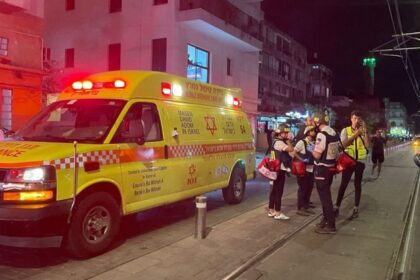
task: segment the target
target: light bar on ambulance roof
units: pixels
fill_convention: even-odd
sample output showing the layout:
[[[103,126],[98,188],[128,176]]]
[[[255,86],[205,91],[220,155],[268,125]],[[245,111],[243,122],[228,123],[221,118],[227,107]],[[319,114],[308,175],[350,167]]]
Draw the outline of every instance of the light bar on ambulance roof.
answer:
[[[161,92],[162,94],[167,96],[171,95],[172,89],[171,85],[170,83],[162,82],[161,85]]]
[[[239,98],[235,97],[234,97],[231,95],[227,95],[226,98],[226,104],[230,105],[236,108],[242,107],[241,106],[241,102]]]
[[[72,85],[72,89],[76,91],[85,90],[99,89],[106,88],[110,88],[121,89],[126,87],[126,83],[125,81],[120,79],[117,79],[113,81],[101,82],[95,82],[95,83],[89,80],[77,81],[73,82]]]
[[[173,84],[166,82],[162,82],[161,85],[161,93],[166,96],[174,95],[175,96],[179,97],[183,95],[183,91],[181,85],[177,84]]]

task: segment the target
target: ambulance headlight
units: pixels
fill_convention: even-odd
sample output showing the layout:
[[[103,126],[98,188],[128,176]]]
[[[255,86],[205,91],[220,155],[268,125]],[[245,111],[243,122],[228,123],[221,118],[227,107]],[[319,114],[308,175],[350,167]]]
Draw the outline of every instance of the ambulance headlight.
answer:
[[[56,172],[54,166],[39,166],[41,167],[29,168],[22,168],[8,169],[5,174],[3,181],[0,184],[0,190],[3,194],[3,201],[16,202],[24,202],[47,201],[55,198],[56,180]]]

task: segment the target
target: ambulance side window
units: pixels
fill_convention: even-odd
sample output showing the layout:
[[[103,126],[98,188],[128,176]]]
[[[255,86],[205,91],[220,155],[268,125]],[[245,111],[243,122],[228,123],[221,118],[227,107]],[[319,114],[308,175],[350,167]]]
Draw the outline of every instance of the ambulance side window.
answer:
[[[130,108],[125,116],[111,142],[114,143],[140,143],[152,141],[157,141],[162,140],[162,136],[160,123],[155,104],[147,103],[136,103]]]
[[[156,107],[156,105],[151,103],[143,103],[142,106],[142,113],[141,118],[146,142],[153,141],[158,141],[162,140],[162,134],[160,122],[158,114]]]

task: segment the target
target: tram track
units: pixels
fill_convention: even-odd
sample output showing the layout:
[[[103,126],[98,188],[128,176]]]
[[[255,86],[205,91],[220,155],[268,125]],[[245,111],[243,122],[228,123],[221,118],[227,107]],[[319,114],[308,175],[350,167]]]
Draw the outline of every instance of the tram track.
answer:
[[[416,177],[414,181],[413,188],[409,201],[408,201],[401,230],[400,237],[395,247],[391,260],[387,275],[386,280],[406,280],[409,272],[409,266],[411,254],[413,239],[413,235],[414,213],[416,209],[418,202],[419,193],[420,185],[420,171],[417,171]]]

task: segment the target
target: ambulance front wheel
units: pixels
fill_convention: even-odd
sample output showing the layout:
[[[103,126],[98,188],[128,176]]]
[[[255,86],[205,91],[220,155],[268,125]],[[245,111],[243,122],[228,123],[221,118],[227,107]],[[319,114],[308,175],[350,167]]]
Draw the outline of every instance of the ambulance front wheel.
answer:
[[[230,204],[236,204],[240,203],[243,199],[245,191],[245,173],[244,169],[237,166],[233,170],[228,187],[224,188],[223,191],[223,196],[225,201]]]
[[[120,213],[118,204],[110,194],[103,192],[97,192],[89,195],[79,201],[75,207],[71,223],[68,230],[65,243],[66,248],[69,254],[77,258],[86,258],[97,255],[105,251],[109,246],[119,231],[120,217]]]

